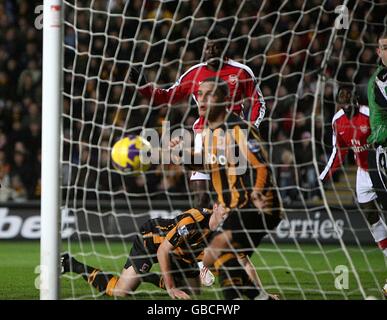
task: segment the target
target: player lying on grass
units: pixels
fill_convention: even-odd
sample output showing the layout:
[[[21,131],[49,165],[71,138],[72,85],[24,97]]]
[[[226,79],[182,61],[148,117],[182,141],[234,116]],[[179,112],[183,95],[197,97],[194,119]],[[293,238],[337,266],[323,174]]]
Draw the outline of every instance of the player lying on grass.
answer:
[[[371,233],[382,252],[387,258],[387,229],[386,225],[381,217],[381,210],[377,202],[377,197],[368,170],[368,154],[370,145],[366,142],[371,132],[369,118],[369,108],[358,103],[354,90],[350,87],[343,86],[339,90],[337,96],[337,106],[339,110],[334,116],[332,121],[333,133],[332,142],[333,146],[332,153],[325,168],[319,177],[325,183],[342,164],[349,150],[353,150],[357,166],[356,188],[357,200],[366,215],[367,220],[369,224]]]
[[[82,275],[85,280],[99,290],[110,296],[124,296],[135,291],[142,281],[152,283],[167,290],[169,295],[173,298],[189,299],[189,294],[198,294],[200,290],[200,275],[197,262],[212,233],[223,219],[225,211],[215,203],[212,214],[208,209],[190,209],[173,219],[151,219],[144,223],[140,229],[141,234],[136,237],[128,259],[120,276],[117,277],[110,273],[106,273],[96,268],[83,264],[67,254],[62,255],[62,265],[63,273],[74,272]],[[158,274],[149,272],[153,264],[159,262],[163,277],[161,278]]]
[[[244,288],[250,286],[252,279],[255,286],[260,287],[248,274],[248,268],[238,260],[238,254],[251,255],[269,230],[273,230],[280,223],[282,211],[277,192],[272,180],[272,173],[267,161],[266,152],[255,127],[243,120],[237,115],[228,111],[230,102],[229,90],[227,85],[223,80],[216,78],[209,78],[203,80],[199,86],[197,96],[199,107],[204,106],[207,111],[207,118],[208,124],[203,132],[203,146],[202,151],[203,159],[210,157],[212,161],[205,161],[201,164],[196,164],[192,161],[186,166],[204,171],[211,176],[211,186],[216,195],[216,199],[229,214],[205,251],[203,262],[206,268],[214,265],[218,272],[223,294],[226,299],[239,299],[244,295]],[[244,161],[244,172],[236,169],[237,165],[227,155],[239,155]],[[173,139],[170,144],[172,149],[184,148],[183,142],[178,139]],[[266,299],[270,297],[262,290],[256,298]]]

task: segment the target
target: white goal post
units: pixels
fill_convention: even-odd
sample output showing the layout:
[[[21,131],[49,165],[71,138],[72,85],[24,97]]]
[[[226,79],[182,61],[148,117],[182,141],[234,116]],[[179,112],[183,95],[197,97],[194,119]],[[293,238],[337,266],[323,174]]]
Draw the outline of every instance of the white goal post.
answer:
[[[58,299],[59,295],[59,264],[60,228],[59,199],[60,127],[60,122],[62,99],[61,93],[62,91],[62,43],[63,21],[62,17],[63,5],[62,0],[44,0],[43,27],[43,72],[42,95],[42,179],[41,208],[41,245],[40,268],[40,298],[46,300]]]

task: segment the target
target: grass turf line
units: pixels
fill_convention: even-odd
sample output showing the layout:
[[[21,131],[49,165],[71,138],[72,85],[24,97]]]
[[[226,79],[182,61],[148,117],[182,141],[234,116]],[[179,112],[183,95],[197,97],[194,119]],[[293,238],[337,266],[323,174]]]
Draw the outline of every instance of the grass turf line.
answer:
[[[341,248],[333,245],[324,246],[322,252],[317,245],[301,245],[300,250],[294,245],[279,245],[279,252],[270,244],[263,244],[256,251],[252,258],[264,285],[269,292],[279,294],[282,299],[363,299],[353,273],[349,272],[349,288],[345,290],[336,290],[335,285],[335,268],[339,265],[350,266]],[[37,282],[39,259],[39,242],[1,242],[0,247],[0,299],[39,299],[39,291],[34,287]],[[120,242],[99,242],[87,243],[80,244],[68,243],[62,243],[62,251],[70,251],[78,260],[107,271],[119,274],[130,250],[130,246]],[[373,246],[360,248],[349,245],[347,248],[360,278],[361,283],[367,295],[382,298],[380,291],[387,275],[384,257],[378,248]],[[101,296],[84,281],[79,275],[69,274],[61,277],[61,298],[68,299],[113,299],[108,297]],[[134,295],[125,299],[169,299],[166,292],[150,284],[142,284]],[[222,298],[218,285],[214,285],[203,292],[197,299],[218,299]],[[155,265],[152,270],[157,271],[159,266]]]

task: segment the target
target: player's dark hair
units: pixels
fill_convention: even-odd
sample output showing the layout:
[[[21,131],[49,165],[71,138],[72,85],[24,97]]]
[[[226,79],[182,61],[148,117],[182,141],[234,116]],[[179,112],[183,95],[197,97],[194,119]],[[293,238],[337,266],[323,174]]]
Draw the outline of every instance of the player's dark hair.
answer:
[[[351,99],[353,102],[357,102],[359,97],[356,87],[356,86],[349,84],[341,84],[338,89],[336,96],[336,102],[338,102],[339,95],[341,91],[345,90],[346,91],[351,92]]]
[[[387,33],[383,33],[379,35],[377,41],[381,40],[382,39],[387,39]]]
[[[340,103],[339,99],[340,93],[340,92],[344,90],[350,92],[351,94],[350,102],[354,107],[359,106],[359,100],[360,96],[356,88],[356,86],[349,84],[343,84],[341,85],[340,85],[336,95],[336,103]]]
[[[222,28],[218,27],[214,27],[209,33],[207,36],[208,40],[213,41],[220,45],[221,47],[226,48],[228,41],[228,35],[226,31]]]
[[[206,82],[210,82],[215,83],[215,91],[221,93],[221,94],[223,98],[228,97],[230,93],[228,84],[222,79],[218,77],[210,77],[203,80],[202,83]]]

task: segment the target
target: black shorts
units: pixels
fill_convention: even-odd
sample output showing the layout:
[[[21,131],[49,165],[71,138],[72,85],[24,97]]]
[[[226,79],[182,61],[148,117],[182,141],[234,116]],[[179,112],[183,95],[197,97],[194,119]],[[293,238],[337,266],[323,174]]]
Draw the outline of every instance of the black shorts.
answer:
[[[277,227],[281,220],[281,214],[275,212],[271,215],[261,213],[255,208],[248,208],[244,209],[240,209],[231,211],[218,232],[229,230],[232,230],[232,243],[235,249],[250,256],[253,254],[254,250],[260,243],[264,236],[266,236],[269,232]]]
[[[157,257],[157,253],[156,249],[151,250],[146,248],[144,244],[144,240],[142,236],[137,236],[134,242],[128,258],[125,264],[124,268],[126,269],[133,266],[137,274],[144,274],[142,275],[148,274],[154,263],[158,263]],[[175,278],[194,278],[199,276],[200,272],[199,268],[196,262],[189,263],[181,259],[174,255],[171,255],[171,271],[174,275]]]

